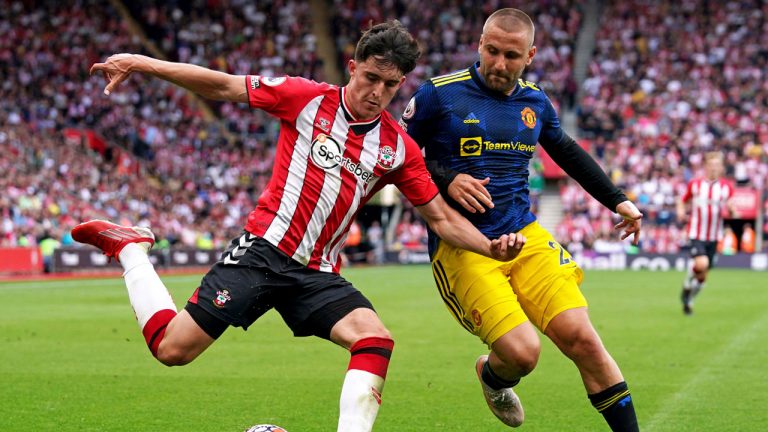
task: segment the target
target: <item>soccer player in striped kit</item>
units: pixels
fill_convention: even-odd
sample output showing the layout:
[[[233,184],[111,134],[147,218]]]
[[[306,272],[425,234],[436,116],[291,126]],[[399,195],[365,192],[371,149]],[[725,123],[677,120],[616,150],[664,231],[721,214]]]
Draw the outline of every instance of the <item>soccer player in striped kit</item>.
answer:
[[[723,216],[730,211],[729,201],[733,193],[733,185],[722,177],[724,170],[723,155],[719,152],[710,152],[705,154],[704,177],[693,178],[687,185],[686,189],[677,204],[677,213],[678,221],[683,222],[688,221],[687,234],[689,239],[690,253],[693,261],[683,282],[681,297],[684,314],[689,315],[693,313],[693,300],[703,288],[706,280],[708,271],[714,264],[718,241],[723,237]]]
[[[338,432],[371,431],[381,400],[381,394],[394,342],[368,300],[339,274],[339,253],[354,217],[368,199],[386,184],[394,184],[415,206],[433,230],[452,244],[501,261],[516,257],[526,240],[522,234],[505,234],[491,241],[444,202],[427,171],[419,148],[385,110],[419,56],[418,44],[398,21],[378,24],[364,33],[348,66],[350,75],[348,86],[340,87],[296,77],[235,76],[188,64],[172,63],[132,54],[118,54],[92,66],[91,73],[103,72],[109,81],[104,93],[108,94],[134,71],[164,79],[210,99],[240,102],[266,111],[282,120],[272,178],[248,218],[243,232],[205,276],[183,309],[179,313],[146,255],[154,242],[152,231],[143,227],[125,227],[97,220],[78,225],[73,231],[74,240],[96,246],[121,263],[130,300],[151,353],[164,365],[186,365],[208,348],[230,325],[246,328],[274,307],[297,336],[323,337],[349,350],[351,357],[341,392]]]

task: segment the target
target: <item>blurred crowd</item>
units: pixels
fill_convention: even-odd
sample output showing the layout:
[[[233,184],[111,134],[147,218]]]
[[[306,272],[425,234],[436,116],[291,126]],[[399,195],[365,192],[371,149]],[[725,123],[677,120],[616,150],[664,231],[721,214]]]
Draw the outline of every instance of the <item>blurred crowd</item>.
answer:
[[[685,242],[681,224],[675,217],[675,202],[683,193],[688,180],[702,174],[704,152],[718,150],[724,153],[728,177],[738,186],[764,190],[768,173],[768,48],[768,4],[759,0],[745,0],[718,2],[697,0],[667,2],[633,0],[607,3],[602,15],[594,54],[578,105],[579,127],[582,135],[591,143],[592,151],[615,182],[625,190],[644,212],[646,233],[642,251],[666,253],[678,252]],[[566,217],[558,230],[560,240],[575,247],[593,247],[595,243],[615,247],[616,234],[611,229],[611,214],[570,181],[560,189]],[[768,224],[762,230],[768,234]]]
[[[3,220],[0,246],[36,244],[50,237],[69,242],[68,233],[75,223],[95,217],[151,226],[163,244],[219,249],[242,229],[244,219],[269,178],[279,123],[261,112],[233,104],[203,105],[184,91],[160,81],[134,75],[107,98],[102,92],[105,81],[102,76],[89,77],[89,66],[117,52],[142,53],[199,64],[232,73],[272,75],[295,74],[313,78],[319,70],[305,2],[273,2],[257,7],[246,1],[218,2],[130,2],[134,20],[144,26],[139,32],[106,0],[53,2],[19,2],[0,0],[0,146],[8,175],[2,178],[9,192],[0,200],[0,216]]]
[[[0,196],[0,246],[35,245],[50,239],[60,244],[71,244],[70,229],[78,222],[95,217],[152,226],[162,245],[221,248],[242,229],[243,222],[270,175],[279,123],[260,111],[236,104],[206,102],[159,80],[133,76],[109,97],[103,96],[104,77],[89,75],[89,66],[117,52],[141,53],[196,64],[234,74],[295,75],[325,80],[308,2],[284,0],[253,2],[244,0],[140,1],[124,2],[131,19],[125,19],[109,0],[23,1],[0,0],[0,168],[5,174],[0,180],[6,193]],[[578,1],[548,0],[521,6],[536,22],[537,56],[524,77],[542,87],[561,110],[576,109],[580,132],[591,144],[591,151],[618,185],[625,189],[645,213],[648,230],[642,250],[672,253],[680,249],[681,228],[674,219],[674,201],[687,180],[700,170],[703,151],[723,149],[731,178],[740,185],[763,187],[768,175],[768,44],[763,36],[768,28],[768,6],[759,0],[720,2],[690,0],[668,3],[645,0],[610,2],[604,7],[588,79],[580,86],[573,79],[573,56],[583,17]],[[345,70],[361,32],[373,22],[396,18],[410,28],[421,44],[423,56],[390,108],[398,118],[410,96],[423,80],[466,67],[477,59],[477,44],[486,16],[505,2],[434,1],[427,7],[417,2],[332,0],[328,2],[339,69]],[[567,182],[560,188],[565,215],[556,237],[575,248],[617,248],[611,215],[575,185]],[[387,248],[424,247],[426,231],[422,222],[408,211]],[[360,225],[361,243],[370,243],[377,252],[386,226]],[[540,162],[530,168],[539,191]]]
[[[487,1],[482,3],[466,0],[436,0],[429,3],[428,7],[423,3],[402,0],[372,1],[333,0],[332,28],[338,55],[338,62],[341,70],[346,71],[348,61],[353,57],[355,45],[360,36],[371,24],[390,19],[397,19],[410,29],[420,44],[422,55],[415,70],[408,76],[405,84],[390,106],[390,112],[398,118],[411,96],[422,82],[430,78],[466,68],[478,60],[477,49],[484,21],[494,10],[511,5],[498,0]],[[574,48],[582,17],[579,2],[572,0],[546,0],[516,5],[530,15],[537,27],[535,43],[538,48],[535,61],[526,71],[525,79],[535,82],[549,94],[553,101],[574,105],[577,87],[572,74]]]

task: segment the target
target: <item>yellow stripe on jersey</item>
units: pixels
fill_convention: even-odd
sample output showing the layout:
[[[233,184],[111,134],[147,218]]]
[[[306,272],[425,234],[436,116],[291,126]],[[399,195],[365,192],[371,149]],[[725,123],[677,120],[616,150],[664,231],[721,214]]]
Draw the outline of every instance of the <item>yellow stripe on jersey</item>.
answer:
[[[459,78],[467,79],[471,77],[468,70],[463,70],[465,71],[460,71],[455,73],[441,76],[430,79],[436,86],[445,84]]]
[[[537,86],[535,83],[521,79],[518,79],[518,80],[520,87],[525,88],[529,88],[535,91],[541,91]]]
[[[626,390],[606,400],[595,406],[599,413],[603,411],[621,399],[625,397],[630,394],[629,390]]]
[[[449,282],[441,263],[439,261],[435,261],[432,266],[433,268],[433,275],[441,297],[451,313],[461,324],[465,329],[471,333],[474,333],[472,324],[464,317],[464,313],[459,301],[456,297],[450,290]]]
[[[467,80],[471,79],[471,76],[467,75],[467,76],[454,79],[453,80],[445,81],[438,83],[434,83],[435,87],[439,87],[448,84]]]

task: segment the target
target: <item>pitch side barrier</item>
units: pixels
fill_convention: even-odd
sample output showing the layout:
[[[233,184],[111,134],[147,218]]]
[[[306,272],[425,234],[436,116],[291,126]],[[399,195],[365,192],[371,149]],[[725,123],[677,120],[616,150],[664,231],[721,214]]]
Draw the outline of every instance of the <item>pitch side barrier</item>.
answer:
[[[574,254],[574,260],[585,270],[614,270],[685,271],[690,264],[690,257],[687,253],[675,254],[654,254],[599,253],[588,251]],[[98,251],[90,248],[60,248],[54,252],[52,272],[66,272],[122,269],[116,261],[108,262],[108,258]],[[161,268],[209,267],[219,259],[221,252],[213,250],[185,249],[151,250],[150,259],[154,265]],[[740,254],[718,256],[716,264],[717,268],[735,268],[768,271],[768,253]],[[425,264],[430,262],[427,251],[403,250],[394,252],[387,252],[385,258],[386,263],[415,264]]]
[[[60,248],[54,251],[52,271],[59,273],[80,271],[115,270],[121,270],[122,266],[113,259],[110,263],[108,257],[93,248]],[[219,258],[222,251],[212,250],[188,249],[166,249],[162,250],[152,250],[149,255],[152,263],[158,268],[211,267]]]
[[[574,260],[585,270],[638,270],[661,271],[685,271],[690,265],[691,259],[689,253],[671,254],[627,254],[623,252],[611,253],[598,253],[590,251],[574,254]],[[717,257],[716,268],[735,268],[762,271],[768,270],[768,253],[746,254],[740,253],[733,255],[722,255]],[[430,263],[427,252],[404,250],[403,251],[387,253],[387,261],[392,263],[413,264],[421,264]]]
[[[2,247],[0,250],[0,274],[20,274],[41,273],[43,270],[43,258],[39,248],[35,247]]]

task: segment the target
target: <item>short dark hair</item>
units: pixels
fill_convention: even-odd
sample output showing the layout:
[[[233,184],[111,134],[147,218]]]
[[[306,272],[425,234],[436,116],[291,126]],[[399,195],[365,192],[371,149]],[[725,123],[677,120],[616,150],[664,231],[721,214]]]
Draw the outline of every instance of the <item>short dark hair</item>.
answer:
[[[417,42],[404,26],[397,19],[372,26],[371,28],[364,32],[356,47],[354,58],[356,62],[364,62],[371,57],[375,57],[377,63],[394,65],[401,72],[405,75],[413,70],[421,53]]]
[[[533,46],[535,35],[535,27],[533,22],[527,14],[521,10],[513,8],[505,8],[498,10],[491,14],[485,22],[483,28],[483,34],[487,31],[490,26],[496,26],[506,32],[516,32],[522,30],[529,32],[530,42],[529,46]]]

